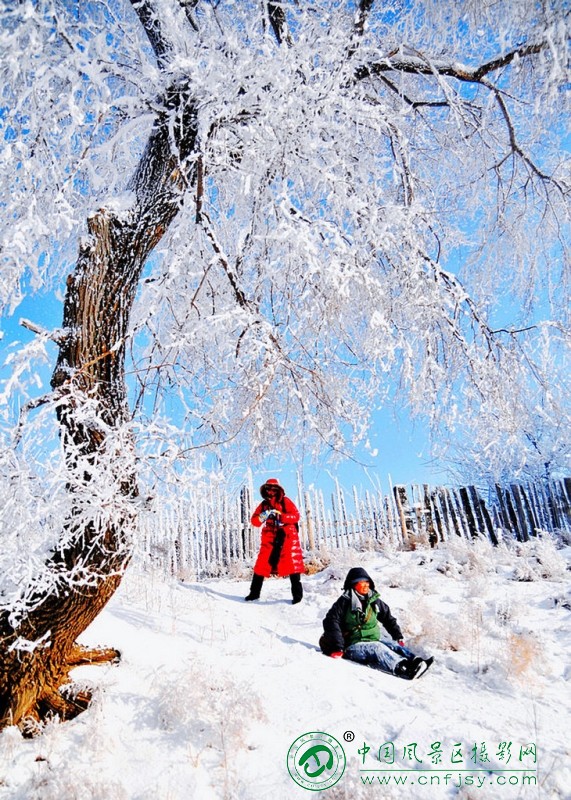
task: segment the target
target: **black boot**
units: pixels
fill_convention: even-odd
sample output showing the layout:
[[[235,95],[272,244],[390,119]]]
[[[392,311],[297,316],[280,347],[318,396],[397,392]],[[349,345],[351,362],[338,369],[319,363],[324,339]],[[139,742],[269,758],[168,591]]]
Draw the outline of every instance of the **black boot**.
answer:
[[[303,596],[303,588],[301,582],[301,577],[299,573],[291,574],[290,577],[292,596],[292,604],[297,604],[302,600]]]
[[[259,599],[262,586],[263,585],[264,577],[255,573],[254,572],[253,577],[251,582],[250,591],[248,595],[245,599],[247,601],[251,601]]]
[[[414,680],[420,677],[426,672],[433,662],[433,656],[425,660],[419,657],[414,657],[414,658],[404,660],[398,663],[395,668],[394,673],[398,676],[407,680]]]
[[[409,666],[409,661],[410,660],[406,659],[401,661],[395,666],[394,670],[394,674],[397,676],[410,681]]]

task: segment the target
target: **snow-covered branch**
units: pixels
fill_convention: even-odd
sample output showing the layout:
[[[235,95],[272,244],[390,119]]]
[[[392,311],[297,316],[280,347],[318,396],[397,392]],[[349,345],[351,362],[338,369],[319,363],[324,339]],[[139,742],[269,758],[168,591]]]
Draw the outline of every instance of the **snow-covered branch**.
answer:
[[[355,71],[355,79],[360,80],[389,72],[398,72],[429,76],[436,75],[450,77],[462,82],[471,83],[478,83],[491,73],[500,71],[517,60],[526,58],[541,53],[550,47],[550,42],[546,40],[533,44],[529,44],[516,48],[505,54],[494,58],[482,64],[473,67],[463,63],[432,57],[423,53],[403,55],[400,51],[392,52],[381,61],[361,65]]]

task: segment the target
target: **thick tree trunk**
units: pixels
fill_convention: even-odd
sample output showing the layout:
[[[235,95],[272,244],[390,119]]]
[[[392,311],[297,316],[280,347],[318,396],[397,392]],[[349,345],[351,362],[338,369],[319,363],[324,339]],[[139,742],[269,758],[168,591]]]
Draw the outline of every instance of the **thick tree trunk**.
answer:
[[[89,221],[91,243],[82,249],[74,275],[69,277],[64,308],[65,337],[51,383],[60,397],[57,409],[68,472],[71,508],[64,526],[65,545],[54,551],[31,591],[30,610],[18,625],[11,625],[5,616],[2,620],[2,634],[0,724],[28,725],[27,720],[41,719],[50,711],[65,719],[76,714],[86,703],[59,691],[67,681],[70,668],[77,665],[76,639],[99,613],[118,586],[130,553],[130,540],[134,522],[133,501],[137,492],[134,470],[124,466],[134,461],[126,454],[117,452],[117,474],[109,469],[110,448],[117,448],[116,433],[128,423],[124,376],[124,343],[139,270],[122,256],[129,233],[102,210]],[[98,525],[97,488],[100,468],[106,470],[103,478],[121,498],[116,510]],[[118,439],[127,449],[132,446],[124,435]],[[89,509],[91,486],[93,508]]]
[[[64,522],[61,542],[27,592],[26,612],[16,621],[7,611],[0,616],[0,728],[14,723],[25,729],[50,713],[67,720],[85,708],[90,698],[62,688],[68,681],[69,671],[78,664],[117,658],[117,650],[86,652],[75,641],[101,611],[119,585],[130,556],[135,521],[137,486],[126,396],[124,361],[130,314],[144,263],[178,212],[184,187],[192,180],[190,156],[196,141],[196,114],[184,86],[173,86],[165,95],[163,106],[131,186],[136,198],[129,214],[118,217],[103,208],[88,220],[89,237],[81,248],[75,271],[68,279],[63,318],[64,335],[51,384],[59,398],[57,410],[69,478],[70,514]],[[96,498],[102,482],[113,499],[111,510]]]

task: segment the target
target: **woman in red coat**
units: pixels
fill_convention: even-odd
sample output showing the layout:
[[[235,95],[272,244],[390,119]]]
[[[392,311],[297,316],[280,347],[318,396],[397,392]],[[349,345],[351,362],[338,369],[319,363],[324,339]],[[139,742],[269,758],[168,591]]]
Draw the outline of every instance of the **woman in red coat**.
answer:
[[[276,479],[271,478],[259,489],[263,499],[252,515],[251,522],[256,527],[262,527],[260,550],[254,568],[254,573],[247,601],[257,600],[265,577],[275,574],[284,577],[290,575],[293,604],[299,603],[304,595],[300,576],[304,571],[303,557],[298,532],[299,511],[293,502],[288,498]]]

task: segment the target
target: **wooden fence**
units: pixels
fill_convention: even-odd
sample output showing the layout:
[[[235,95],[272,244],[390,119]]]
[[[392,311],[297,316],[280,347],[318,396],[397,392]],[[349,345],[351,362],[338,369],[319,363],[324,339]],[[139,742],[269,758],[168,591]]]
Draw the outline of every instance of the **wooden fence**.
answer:
[[[301,511],[300,538],[306,554],[346,547],[371,548],[390,546],[406,548],[433,547],[454,536],[470,539],[485,536],[494,544],[505,538],[525,542],[543,532],[571,531],[571,477],[544,483],[489,487],[484,498],[482,491],[473,486],[454,488],[396,485],[390,494],[367,490],[359,492],[354,486],[348,494],[339,484],[328,498],[319,489],[306,490],[300,485],[294,499]],[[232,565],[251,563],[257,553],[260,532],[250,524],[250,517],[259,500],[251,484],[232,494],[215,484],[199,492],[155,506],[141,515],[141,539],[143,555],[161,563],[173,574],[197,579],[227,572]]]

